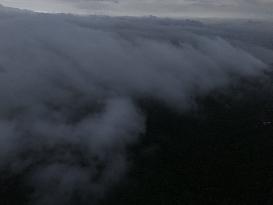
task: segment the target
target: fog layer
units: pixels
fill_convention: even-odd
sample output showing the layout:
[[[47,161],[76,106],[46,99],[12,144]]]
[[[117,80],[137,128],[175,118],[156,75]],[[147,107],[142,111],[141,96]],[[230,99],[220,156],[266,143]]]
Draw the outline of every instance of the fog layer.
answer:
[[[216,89],[221,90],[240,79],[263,75],[272,63],[272,33],[266,23],[234,23],[222,24],[184,20],[179,21],[167,19],[145,18],[117,18],[92,16],[82,17],[63,15],[49,15],[15,11],[1,8],[0,14],[0,167],[2,171],[8,170],[12,175],[21,175],[26,186],[32,188],[30,202],[38,205],[67,204],[76,198],[92,202],[98,199],[125,174],[130,164],[127,159],[128,147],[137,142],[139,137],[145,135],[145,116],[138,102],[147,99],[162,103],[179,113],[196,106],[196,98],[207,94]]]

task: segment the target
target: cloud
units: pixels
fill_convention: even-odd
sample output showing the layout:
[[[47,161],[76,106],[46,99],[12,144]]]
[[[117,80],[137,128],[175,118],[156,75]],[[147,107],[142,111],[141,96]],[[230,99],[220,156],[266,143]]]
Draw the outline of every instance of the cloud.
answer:
[[[19,173],[24,178],[25,186],[30,186],[34,190],[29,200],[34,204],[68,204],[75,200],[94,202],[123,177],[129,167],[126,153],[129,146],[137,142],[139,137],[145,133],[145,115],[138,104],[140,100],[150,99],[164,104],[178,112],[191,108],[196,102],[196,98],[207,94],[216,89],[221,89],[234,82],[234,78],[245,78],[262,75],[272,62],[273,51],[267,46],[272,44],[272,32],[267,25],[261,24],[237,23],[227,24],[232,26],[204,23],[188,20],[176,20],[149,18],[78,17],[69,15],[53,15],[14,11],[0,7],[0,45],[0,99],[0,171],[6,170],[15,175]],[[252,29],[253,35],[248,34]]]

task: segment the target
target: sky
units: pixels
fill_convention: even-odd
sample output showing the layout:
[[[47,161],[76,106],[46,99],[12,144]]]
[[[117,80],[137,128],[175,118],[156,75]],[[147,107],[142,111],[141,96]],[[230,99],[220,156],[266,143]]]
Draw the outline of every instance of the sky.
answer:
[[[237,18],[235,17],[244,18],[273,18],[273,0],[167,0],[169,1],[163,0],[0,0],[0,4],[6,6],[27,9],[43,12],[56,12],[80,14],[92,14],[115,15],[141,16],[146,15],[151,15],[169,17],[198,17]]]

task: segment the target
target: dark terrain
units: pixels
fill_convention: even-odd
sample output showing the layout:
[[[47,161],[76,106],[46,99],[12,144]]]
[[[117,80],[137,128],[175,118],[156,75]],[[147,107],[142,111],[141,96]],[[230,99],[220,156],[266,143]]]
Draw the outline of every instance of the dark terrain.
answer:
[[[244,205],[273,204],[273,138],[272,134],[273,128],[272,122],[273,112],[272,102],[273,96],[270,80],[266,82],[254,83],[247,82],[235,86],[230,90],[224,92],[212,94],[200,100],[200,107],[196,110],[183,114],[174,113],[168,109],[157,105],[145,106],[148,115],[147,124],[148,130],[146,135],[143,139],[143,145],[139,146],[138,153],[132,158],[138,162],[132,166],[130,174],[131,180],[127,181],[124,186],[120,188],[106,204],[140,204],[144,205],[159,204],[185,204],[202,205],[206,204],[225,205]],[[142,151],[145,146],[147,150]]]
[[[273,111],[272,101],[273,95],[270,78],[268,80],[258,79],[250,80],[246,82],[242,80],[240,85],[236,84],[232,88],[215,92],[205,97],[198,99],[198,106],[194,106],[191,111],[180,113],[174,112],[166,106],[146,101],[139,102],[147,116],[146,123],[147,129],[146,134],[142,138],[142,142],[130,149],[131,168],[126,179],[112,191],[107,194],[107,199],[99,204],[117,205],[136,205],[169,204],[178,205],[183,204],[202,205],[207,204],[228,205],[249,205],[272,204],[273,174],[273,139],[272,135],[273,127],[272,123]],[[1,174],[1,205],[27,204],[29,194],[32,190],[21,185],[26,173],[21,173],[17,176],[10,176],[8,170]],[[87,199],[78,198],[75,193],[75,204],[90,204]]]

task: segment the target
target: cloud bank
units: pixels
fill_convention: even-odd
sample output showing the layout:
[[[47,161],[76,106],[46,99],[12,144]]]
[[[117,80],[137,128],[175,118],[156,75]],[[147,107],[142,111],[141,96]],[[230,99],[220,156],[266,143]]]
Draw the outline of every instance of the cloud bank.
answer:
[[[23,177],[25,186],[33,188],[28,202],[36,205],[69,204],[79,200],[94,203],[125,174],[129,166],[127,157],[128,147],[136,142],[141,135],[145,135],[145,114],[139,105],[140,100],[150,99],[162,103],[179,112],[194,106],[196,98],[207,94],[216,89],[221,89],[230,85],[237,79],[262,75],[272,63],[273,52],[270,47],[272,32],[263,23],[211,24],[188,20],[184,21],[152,18],[117,18],[92,16],[88,17],[79,17],[68,15],[50,15],[15,11],[1,7],[0,14],[0,128],[0,170]],[[248,31],[254,31],[251,36]]]

